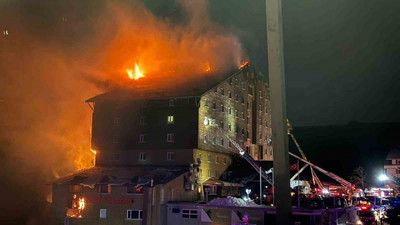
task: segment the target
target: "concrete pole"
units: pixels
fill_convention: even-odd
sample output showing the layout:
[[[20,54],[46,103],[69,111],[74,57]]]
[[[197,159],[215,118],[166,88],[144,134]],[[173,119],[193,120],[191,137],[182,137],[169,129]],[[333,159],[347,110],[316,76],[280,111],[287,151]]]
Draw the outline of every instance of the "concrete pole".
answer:
[[[290,221],[292,208],[291,205],[290,188],[289,184],[290,180],[289,165],[288,142],[287,128],[286,119],[287,119],[286,110],[285,82],[284,69],[283,41],[282,28],[282,11],[281,0],[266,0],[267,35],[268,51],[269,75],[271,99],[272,132],[273,148],[274,182],[276,214],[276,224],[283,225],[289,225]]]

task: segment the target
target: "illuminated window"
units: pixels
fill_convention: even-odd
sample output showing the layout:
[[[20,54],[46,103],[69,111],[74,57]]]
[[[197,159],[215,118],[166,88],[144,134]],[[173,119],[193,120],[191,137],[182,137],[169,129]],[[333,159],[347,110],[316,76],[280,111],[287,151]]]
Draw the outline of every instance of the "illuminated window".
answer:
[[[167,160],[169,161],[173,161],[174,159],[174,152],[167,152]]]
[[[107,209],[100,209],[100,213],[99,218],[107,218]]]
[[[174,122],[174,116],[168,116],[167,119],[167,123],[169,124],[173,124]]]
[[[146,135],[145,134],[141,134],[139,137],[139,143],[146,143]]]
[[[139,156],[139,160],[142,161],[146,161],[146,153],[140,153]]]
[[[143,211],[141,210],[127,210],[127,214],[126,219],[129,220],[142,220],[143,216]]]
[[[9,35],[9,34],[8,30],[3,30],[3,35],[7,35],[5,36]]]
[[[175,106],[175,102],[174,99],[170,99],[169,102],[169,106],[171,107]]]
[[[174,134],[172,133],[168,133],[167,136],[167,142],[171,143],[174,142]]]
[[[97,193],[111,193],[111,186],[106,184],[98,184],[97,187]]]

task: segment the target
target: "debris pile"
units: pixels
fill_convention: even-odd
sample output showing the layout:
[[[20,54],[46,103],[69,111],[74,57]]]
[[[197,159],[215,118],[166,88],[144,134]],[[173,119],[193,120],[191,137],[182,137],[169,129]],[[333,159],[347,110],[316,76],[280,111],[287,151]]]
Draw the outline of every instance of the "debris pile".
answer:
[[[229,196],[225,198],[216,198],[212,200],[208,203],[208,205],[223,206],[230,206],[247,207],[260,207],[260,205],[258,205],[252,201],[250,200],[246,201],[240,198],[238,198]]]

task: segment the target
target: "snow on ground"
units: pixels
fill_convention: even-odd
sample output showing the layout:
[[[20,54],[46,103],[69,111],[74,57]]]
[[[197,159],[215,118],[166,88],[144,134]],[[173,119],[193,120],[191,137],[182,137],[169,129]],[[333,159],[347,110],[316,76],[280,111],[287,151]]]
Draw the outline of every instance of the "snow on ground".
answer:
[[[208,205],[223,206],[229,206],[246,207],[259,207],[261,206],[257,204],[250,200],[246,201],[240,198],[238,198],[229,196],[225,198],[216,198],[207,203]]]

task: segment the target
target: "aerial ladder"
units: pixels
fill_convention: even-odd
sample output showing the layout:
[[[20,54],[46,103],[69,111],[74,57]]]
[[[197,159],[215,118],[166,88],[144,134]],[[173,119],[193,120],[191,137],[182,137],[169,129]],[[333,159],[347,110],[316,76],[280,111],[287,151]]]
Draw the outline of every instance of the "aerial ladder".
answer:
[[[316,174],[314,170],[315,169],[319,171],[325,175],[335,180],[345,187],[351,190],[354,189],[354,185],[346,180],[340,177],[335,174],[325,170],[310,162],[309,162],[297,141],[292,132],[293,129],[288,120],[287,119],[288,130],[288,134],[294,142],[302,157],[300,157],[290,152],[289,151],[289,155],[301,161],[306,164],[306,165],[301,168],[291,179],[292,182],[307,166],[310,166],[312,176],[314,182],[318,185],[321,190],[324,188],[321,181]],[[241,147],[239,144],[228,135],[226,133],[215,121],[214,119],[208,118],[206,117],[204,121],[204,125],[209,125],[218,129],[218,131],[230,141],[237,151],[234,151],[234,153],[238,153],[243,158],[260,174],[262,178],[268,182],[269,184],[273,186],[273,180],[272,176],[270,176],[268,172],[262,169],[260,165],[245,151]]]
[[[273,186],[273,181],[272,176],[271,176],[264,170],[262,168],[247,152],[243,150],[239,144],[228,135],[226,133],[222,128],[215,123],[215,120],[206,117],[204,123],[212,126],[218,129],[218,131],[228,139],[236,149],[238,151],[234,151],[235,153],[239,153],[239,155],[243,158],[260,174],[262,178],[268,182],[269,184]]]

